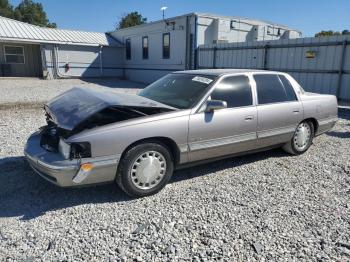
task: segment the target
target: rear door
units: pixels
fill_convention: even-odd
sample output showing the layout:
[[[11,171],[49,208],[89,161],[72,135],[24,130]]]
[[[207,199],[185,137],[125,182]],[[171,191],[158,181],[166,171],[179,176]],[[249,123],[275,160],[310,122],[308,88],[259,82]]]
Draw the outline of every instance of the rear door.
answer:
[[[257,99],[258,104],[257,108],[258,118],[258,129],[257,127],[258,143],[259,147],[263,147],[287,142],[291,139],[296,128],[299,122],[301,122],[303,117],[303,109],[302,104],[298,99],[293,87],[284,75],[272,74],[254,74],[253,77],[256,83]]]
[[[222,156],[252,149],[256,146],[257,138],[256,132],[257,124],[257,111],[252,94],[252,90],[249,79],[246,75],[227,76],[216,84],[208,99],[227,101],[227,109],[220,109],[213,112],[204,112],[204,107],[200,110],[190,116],[189,125],[189,147],[190,151],[189,155],[190,161],[194,161]]]

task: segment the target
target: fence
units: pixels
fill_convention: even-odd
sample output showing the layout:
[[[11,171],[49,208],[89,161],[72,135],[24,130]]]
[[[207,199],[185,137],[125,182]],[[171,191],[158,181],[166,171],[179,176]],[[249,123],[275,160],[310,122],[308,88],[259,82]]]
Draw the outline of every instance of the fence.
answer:
[[[199,46],[197,50],[197,68],[246,68],[270,70],[288,72],[308,91],[313,92],[331,94],[337,95],[338,99],[346,101],[350,101],[350,36],[331,36],[333,37],[307,38],[237,43],[206,45]]]

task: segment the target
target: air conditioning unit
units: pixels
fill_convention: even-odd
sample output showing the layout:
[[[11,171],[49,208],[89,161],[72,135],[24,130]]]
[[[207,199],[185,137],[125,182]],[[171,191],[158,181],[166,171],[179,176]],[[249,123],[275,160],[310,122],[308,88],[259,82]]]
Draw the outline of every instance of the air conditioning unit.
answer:
[[[281,39],[291,39],[300,38],[302,36],[300,32],[289,30],[288,31],[284,31],[281,37]]]
[[[227,43],[229,39],[229,35],[231,31],[231,22],[230,20],[220,19],[215,19],[213,23],[213,43]]]
[[[12,73],[11,66],[10,64],[1,64],[0,76],[8,77],[13,75],[10,74]]]

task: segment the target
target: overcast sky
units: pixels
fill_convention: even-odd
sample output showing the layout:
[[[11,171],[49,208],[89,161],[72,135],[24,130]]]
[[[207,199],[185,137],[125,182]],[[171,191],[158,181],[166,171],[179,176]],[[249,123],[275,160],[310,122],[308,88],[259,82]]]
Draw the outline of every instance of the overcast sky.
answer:
[[[220,1],[198,0],[162,0],[130,0],[126,1],[118,0],[36,0],[43,4],[46,11],[51,22],[56,22],[58,27],[66,29],[75,29],[91,31],[109,31],[113,29],[121,16],[126,13],[133,11],[137,11],[147,18],[149,22],[161,19],[161,14],[160,7],[167,6],[166,16],[170,17],[192,12],[205,12],[226,15],[239,16],[267,20],[301,30],[304,36],[312,36],[317,32],[324,30],[337,30],[350,29],[350,0],[278,0],[226,0]],[[14,6],[18,4],[21,0],[12,0],[10,1]]]

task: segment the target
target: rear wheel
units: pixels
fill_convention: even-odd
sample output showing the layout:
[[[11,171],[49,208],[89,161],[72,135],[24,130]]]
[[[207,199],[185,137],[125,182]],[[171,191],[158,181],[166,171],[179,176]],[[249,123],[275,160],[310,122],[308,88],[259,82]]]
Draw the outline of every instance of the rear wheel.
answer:
[[[158,192],[167,184],[171,177],[173,172],[173,160],[168,148],[164,144],[151,142],[149,143],[143,143],[135,146],[128,150],[120,163],[116,180],[117,184],[129,195],[135,197],[140,197],[150,195]]]
[[[314,126],[312,122],[310,121],[302,121],[298,126],[295,131],[291,141],[284,145],[283,148],[286,152],[296,155],[302,154],[308,150],[312,143],[312,142],[314,135]]]

